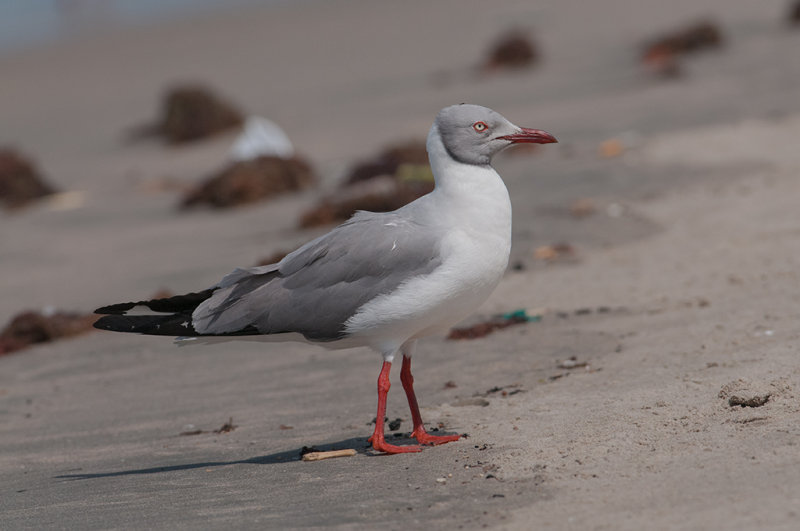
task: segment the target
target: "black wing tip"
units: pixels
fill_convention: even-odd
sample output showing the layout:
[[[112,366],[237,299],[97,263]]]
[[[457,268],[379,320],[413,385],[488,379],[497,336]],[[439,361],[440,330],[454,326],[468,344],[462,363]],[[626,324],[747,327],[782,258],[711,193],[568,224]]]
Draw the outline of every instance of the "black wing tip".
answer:
[[[111,314],[100,318],[92,325],[97,329],[109,331],[150,335],[177,336],[195,336],[199,335],[195,330],[191,322],[191,316],[181,314],[165,315],[147,315],[137,316],[115,315]]]
[[[124,317],[113,314],[109,314],[100,318],[94,322],[93,327],[100,330],[113,331],[128,331],[129,326],[124,326],[122,325],[128,321]],[[99,310],[95,313],[101,313]]]
[[[106,315],[98,319],[93,323],[93,327],[100,330],[113,331],[120,331],[114,320],[111,319],[111,317],[117,317],[115,316],[110,316]]]
[[[188,311],[192,311],[201,303],[212,295],[216,288],[211,288],[198,292],[194,292],[185,294],[148,300],[133,302],[118,303],[100,307],[93,312],[102,315],[122,315],[137,306],[143,306],[155,312],[173,313],[179,313]]]
[[[127,303],[120,303],[104,306],[94,310],[94,314],[107,315],[121,315],[130,310],[138,304],[133,302],[129,302]]]
[[[130,316],[109,314],[100,318],[93,324],[94,328],[106,331],[152,335],[180,337],[231,337],[259,335],[263,334],[251,324],[240,330],[219,334],[202,334],[197,332],[194,327],[190,315],[184,314],[162,315],[144,315]]]

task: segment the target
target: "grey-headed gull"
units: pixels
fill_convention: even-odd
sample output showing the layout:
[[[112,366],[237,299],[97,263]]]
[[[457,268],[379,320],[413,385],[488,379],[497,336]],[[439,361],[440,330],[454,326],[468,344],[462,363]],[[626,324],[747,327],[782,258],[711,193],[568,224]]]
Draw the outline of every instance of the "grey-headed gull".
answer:
[[[370,347],[382,354],[383,363],[378,380],[378,404],[375,429],[369,440],[376,451],[388,453],[418,452],[422,446],[397,446],[385,442],[384,423],[391,365],[396,355],[402,352],[401,382],[407,396],[413,423],[412,435],[420,445],[435,445],[457,440],[461,435],[434,436],[425,431],[413,387],[411,360],[418,338],[444,331],[464,318],[488,297],[506,271],[511,244],[511,205],[505,184],[490,164],[494,154],[515,143],[556,143],[556,138],[544,131],[518,127],[493,110],[476,105],[462,104],[443,108],[436,117],[427,138],[427,148],[436,188],[430,193],[394,211],[385,213],[359,212],[341,226],[295,250],[276,264],[235,270],[216,285],[201,292],[155,300],[115,304],[95,310],[104,316],[94,324],[99,329],[146,334],[179,336],[183,338],[263,336],[280,339],[302,339],[331,348]],[[136,307],[144,307],[152,313],[144,315],[126,315]]]

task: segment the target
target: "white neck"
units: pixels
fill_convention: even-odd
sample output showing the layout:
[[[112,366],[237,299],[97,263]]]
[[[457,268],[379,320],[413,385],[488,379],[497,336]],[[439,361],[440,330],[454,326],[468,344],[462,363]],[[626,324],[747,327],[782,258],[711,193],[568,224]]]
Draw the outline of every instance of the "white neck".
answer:
[[[511,224],[511,206],[507,190],[501,178],[490,165],[476,165],[459,162],[452,158],[443,144],[436,124],[433,124],[429,133],[426,145],[435,182],[435,189],[430,198],[440,204],[437,206],[451,215],[460,218],[456,221],[464,226],[482,227],[487,231],[510,240]]]

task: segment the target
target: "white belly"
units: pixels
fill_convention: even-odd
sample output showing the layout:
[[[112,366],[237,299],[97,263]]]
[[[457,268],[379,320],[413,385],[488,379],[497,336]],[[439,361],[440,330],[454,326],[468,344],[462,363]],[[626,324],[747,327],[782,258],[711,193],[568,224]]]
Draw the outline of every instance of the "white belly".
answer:
[[[428,275],[412,278],[389,294],[378,297],[363,305],[346,324],[346,330],[351,339],[379,350],[385,354],[395,351],[407,340],[443,331],[472,313],[492,292],[502,277],[507,266],[510,247],[509,238],[504,235],[470,234],[464,231],[453,231],[443,243],[442,254],[446,257],[441,266]]]

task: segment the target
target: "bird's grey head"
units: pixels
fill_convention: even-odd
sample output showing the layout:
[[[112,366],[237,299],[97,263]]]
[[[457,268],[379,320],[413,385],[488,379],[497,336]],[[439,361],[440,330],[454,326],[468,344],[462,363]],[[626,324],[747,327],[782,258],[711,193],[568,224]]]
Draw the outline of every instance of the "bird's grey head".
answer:
[[[550,143],[558,141],[551,135],[543,131],[518,127],[493,110],[485,107],[469,104],[460,104],[444,108],[437,115],[435,123],[445,149],[452,158],[463,163],[478,165],[488,165],[493,155],[514,143]]]

